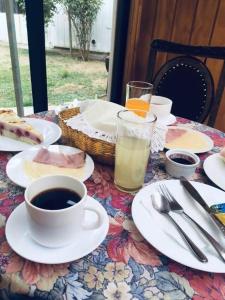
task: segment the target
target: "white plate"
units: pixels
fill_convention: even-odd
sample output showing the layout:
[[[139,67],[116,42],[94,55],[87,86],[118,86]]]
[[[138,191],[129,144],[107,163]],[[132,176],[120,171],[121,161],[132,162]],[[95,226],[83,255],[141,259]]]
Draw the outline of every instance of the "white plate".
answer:
[[[199,232],[192,223],[188,222],[184,217],[174,212],[173,215],[179,223],[186,233],[188,233],[192,239],[206,255],[208,259],[208,263],[201,263],[190,251],[188,247],[174,226],[165,215],[161,214],[152,207],[151,194],[155,192],[158,183],[154,183],[140,190],[135,197],[132,204],[132,213],[133,219],[138,229],[146,240],[165,255],[182,264],[192,268],[209,272],[221,273],[225,273],[225,264],[219,257],[217,253],[205,238]],[[178,180],[170,180],[166,181],[161,181],[166,185],[177,200],[183,207],[186,213],[190,215],[200,224],[225,247],[225,239],[222,233],[220,233],[207,214],[199,205],[196,201],[192,199],[184,189]],[[192,182],[192,183],[202,196],[209,206],[220,203],[225,202],[225,193],[222,191],[205,184],[196,182]]]
[[[222,189],[225,190],[225,163],[218,153],[216,154],[211,155],[204,161],[203,168],[204,170],[209,179]]]
[[[182,149],[193,152],[194,153],[204,153],[210,151],[214,146],[213,140],[210,137],[203,133],[196,130],[191,129],[191,128],[179,126],[171,126],[167,128],[169,129],[167,130],[186,130],[188,135],[187,135],[184,140],[184,135],[178,140],[175,146],[174,145],[170,145],[166,143],[165,146],[166,149]],[[199,145],[196,144],[199,143]]]
[[[176,121],[176,117],[172,114],[168,115],[167,117],[163,118],[157,118],[157,122],[164,125],[170,125],[175,123]]]
[[[43,136],[43,142],[39,145],[48,145],[52,144],[58,140],[61,136],[61,131],[60,127],[56,124],[52,122],[40,119],[32,118],[23,118],[27,123],[31,125],[40,132]],[[18,141],[4,136],[0,136],[0,151],[4,151],[17,152],[25,150],[33,146],[33,145],[19,141]]]
[[[6,238],[11,248],[19,255],[31,261],[46,264],[58,264],[73,261],[85,256],[97,248],[105,238],[108,232],[109,224],[109,218],[104,208],[94,199],[88,196],[88,200],[89,206],[98,209],[103,217],[103,224],[99,229],[91,230],[82,230],[73,243],[66,247],[54,248],[50,248],[42,246],[37,243],[30,237],[28,228],[25,203],[20,204],[12,213],[9,217],[6,224]],[[88,220],[96,218],[95,214],[88,210],[86,217]]]
[[[20,186],[25,188],[31,183],[32,179],[28,177],[24,169],[24,161],[32,161],[32,160],[37,153],[41,146],[34,146],[29,149],[19,153],[12,157],[8,162],[6,168],[6,172],[8,177],[16,184]],[[83,172],[83,176],[79,177],[80,178],[77,177],[79,180],[84,181],[88,179],[92,174],[94,169],[94,163],[92,159],[89,155],[86,155],[86,161],[85,163]],[[51,151],[69,154],[80,152],[80,150],[79,149],[67,146],[59,145],[51,145],[46,148]],[[51,175],[47,173],[46,173],[45,175]]]

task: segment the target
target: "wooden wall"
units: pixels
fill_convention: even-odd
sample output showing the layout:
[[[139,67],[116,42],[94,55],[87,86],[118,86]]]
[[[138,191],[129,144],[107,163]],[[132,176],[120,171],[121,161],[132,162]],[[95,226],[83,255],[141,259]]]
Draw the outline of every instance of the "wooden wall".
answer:
[[[132,0],[132,4],[127,45],[127,52],[125,64],[124,84],[130,80],[145,80],[147,63],[151,40],[158,38],[174,41],[187,44],[200,45],[225,46],[225,0]],[[223,97],[216,120],[215,127],[225,132],[225,91]],[[217,60],[207,59],[207,65],[212,73],[216,85],[219,73],[222,67],[222,62]],[[172,55],[162,54],[157,55],[157,69],[171,57]]]

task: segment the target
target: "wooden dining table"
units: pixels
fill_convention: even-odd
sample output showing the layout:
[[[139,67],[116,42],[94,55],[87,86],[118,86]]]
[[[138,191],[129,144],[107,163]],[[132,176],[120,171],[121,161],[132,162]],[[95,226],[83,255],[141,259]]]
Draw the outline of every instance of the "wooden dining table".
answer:
[[[144,239],[137,229],[132,219],[131,208],[134,195],[118,191],[113,182],[113,167],[96,163],[92,176],[85,182],[89,195],[95,198],[105,209],[108,215],[110,224],[107,236],[98,248],[89,254],[75,261],[62,264],[42,264],[29,261],[18,255],[8,245],[5,234],[5,226],[7,219],[15,208],[24,201],[24,189],[14,184],[6,175],[6,164],[14,154],[9,152],[0,152],[0,277],[0,299],[50,299],[55,300],[68,299],[81,300],[86,299],[99,300],[108,299],[112,300],[147,299],[169,299],[220,300],[225,299],[225,274],[203,272],[178,263],[159,252]],[[201,162],[195,173],[190,179],[212,185],[214,184],[205,176],[202,163],[210,155],[218,152],[225,144],[225,133],[202,124],[196,123],[186,119],[177,118],[177,124],[200,131],[208,135],[214,142],[214,146],[211,151],[199,155]],[[165,152],[152,153],[151,161],[148,166],[145,180],[147,185],[157,181],[172,178],[165,172]],[[52,121],[57,123],[57,116],[53,110],[32,115],[34,117]],[[62,143],[61,139],[58,143]]]

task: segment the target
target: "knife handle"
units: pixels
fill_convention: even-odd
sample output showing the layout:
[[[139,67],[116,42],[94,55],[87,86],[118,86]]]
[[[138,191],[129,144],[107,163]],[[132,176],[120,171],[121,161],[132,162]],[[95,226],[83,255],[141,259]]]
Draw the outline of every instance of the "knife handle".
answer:
[[[181,176],[180,179],[180,181],[183,186],[188,192],[193,199],[199,203],[202,207],[208,214],[213,222],[224,236],[225,234],[225,225],[212,213],[212,209],[207,205],[202,197],[196,189],[185,177]]]

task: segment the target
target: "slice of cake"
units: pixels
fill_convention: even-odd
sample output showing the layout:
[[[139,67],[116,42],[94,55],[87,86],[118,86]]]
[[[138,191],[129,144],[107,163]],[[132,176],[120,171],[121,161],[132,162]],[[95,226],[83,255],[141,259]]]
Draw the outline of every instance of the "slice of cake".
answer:
[[[33,144],[39,144],[43,141],[43,137],[42,134],[35,129],[29,124],[27,122],[16,115],[13,110],[7,109],[0,109],[0,135],[4,136],[21,141],[26,143]]]

